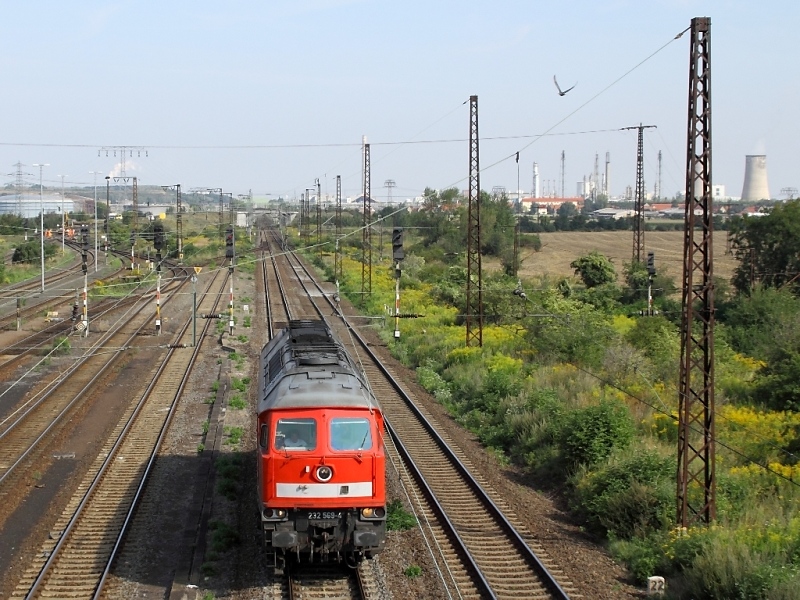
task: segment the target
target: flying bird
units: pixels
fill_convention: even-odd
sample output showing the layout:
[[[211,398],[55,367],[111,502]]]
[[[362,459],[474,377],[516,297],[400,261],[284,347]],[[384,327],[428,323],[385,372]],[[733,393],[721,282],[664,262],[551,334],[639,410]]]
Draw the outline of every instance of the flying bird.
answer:
[[[555,74],[553,78],[553,79],[556,86],[558,90],[559,96],[563,96],[567,93],[574,88],[577,83],[571,87],[567,89],[562,91],[558,83]]]

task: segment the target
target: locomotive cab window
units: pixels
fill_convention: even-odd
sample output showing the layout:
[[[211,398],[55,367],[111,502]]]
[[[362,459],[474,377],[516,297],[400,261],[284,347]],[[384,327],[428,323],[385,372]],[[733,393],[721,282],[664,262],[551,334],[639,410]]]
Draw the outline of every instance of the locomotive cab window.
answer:
[[[361,418],[333,418],[330,423],[330,444],[332,449],[337,450],[352,451],[367,450],[372,448],[372,441],[370,423],[367,419]]]
[[[275,438],[275,448],[281,450],[304,451],[314,450],[316,446],[316,420],[308,418],[284,418],[278,420],[276,427]]]

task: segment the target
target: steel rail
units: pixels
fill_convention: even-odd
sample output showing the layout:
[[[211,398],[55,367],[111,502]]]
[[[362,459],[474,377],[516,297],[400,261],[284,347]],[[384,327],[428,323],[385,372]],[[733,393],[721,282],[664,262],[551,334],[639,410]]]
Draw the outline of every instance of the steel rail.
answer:
[[[362,346],[364,350],[372,359],[387,380],[403,399],[440,448],[480,498],[482,502],[503,527],[516,544],[519,550],[532,564],[551,592],[558,598],[568,600],[569,597],[547,568],[513,525],[484,489],[440,435],[436,429],[413,402],[399,383],[370,348],[367,343],[345,316],[339,313],[341,320]],[[317,288],[330,306],[338,312],[336,304],[331,300],[304,264],[295,255],[295,258],[309,279]],[[386,423],[396,443],[399,443],[404,453],[408,454],[407,450],[399,440],[386,417]],[[433,490],[426,484],[427,492],[435,497]],[[418,472],[418,476],[424,481],[424,477]],[[318,309],[319,314],[323,318],[322,311]],[[465,546],[466,553],[471,556]],[[478,572],[483,577],[480,568]],[[312,297],[312,302],[316,303]]]

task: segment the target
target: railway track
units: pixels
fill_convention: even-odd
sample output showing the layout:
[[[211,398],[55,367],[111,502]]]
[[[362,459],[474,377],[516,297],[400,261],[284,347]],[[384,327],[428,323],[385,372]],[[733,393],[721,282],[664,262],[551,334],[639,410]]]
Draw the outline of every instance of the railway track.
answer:
[[[152,319],[151,301],[147,299],[137,299],[119,319],[119,326],[95,339],[85,351],[82,357],[52,379],[41,384],[30,397],[8,414],[0,423],[0,500],[16,485],[20,483],[20,468],[33,453],[39,444],[70,415],[77,406],[88,399],[90,387],[116,362],[120,352],[104,352],[100,350],[107,347],[122,349],[131,347]]]
[[[81,262],[76,260],[69,267],[62,270],[52,270],[45,274],[45,293],[41,292],[41,279],[30,279],[4,287],[0,296],[0,330],[15,329],[17,320],[25,320],[49,310],[65,301],[61,294],[65,287],[57,289],[53,287],[56,283],[65,283],[69,282],[72,289],[78,286],[82,287],[83,274],[80,268]]]
[[[2,353],[9,358],[0,363],[0,381],[11,381],[13,371],[28,357],[51,348],[56,339],[74,333],[74,323],[68,319],[59,319],[46,324],[43,328],[17,340],[3,348]],[[89,316],[92,323],[101,319],[113,319],[114,314],[127,309],[143,299],[136,296],[127,296],[119,299],[110,298],[102,299],[92,303],[92,309]],[[162,294],[168,295],[170,291],[181,283],[178,279],[171,279],[161,290]],[[145,292],[146,297],[153,294]]]
[[[57,598],[95,598],[100,594],[111,563],[118,549],[176,405],[197,354],[197,348],[191,349],[192,333],[190,319],[180,332],[164,360],[153,373],[152,383],[138,401],[131,403],[103,450],[98,456],[45,542],[36,560],[30,565],[11,597],[16,598],[52,597]],[[197,311],[214,312],[221,301],[226,279],[218,273],[210,284]]]
[[[432,416],[419,409],[411,396],[381,363],[368,344],[344,318],[336,305],[295,256],[288,270],[294,272],[315,306],[314,314],[296,314],[292,318],[325,318],[344,342],[353,344],[353,356],[358,356],[386,417],[389,434],[386,440],[387,450],[406,488],[411,491],[409,499],[431,548],[437,549],[435,559],[439,567],[442,582],[450,596],[462,598],[568,598],[569,583],[559,584],[561,574],[543,555],[543,551],[524,529],[498,495],[490,490],[486,482],[472,475],[475,471],[453,440],[440,433]],[[341,316],[330,319],[331,308]]]

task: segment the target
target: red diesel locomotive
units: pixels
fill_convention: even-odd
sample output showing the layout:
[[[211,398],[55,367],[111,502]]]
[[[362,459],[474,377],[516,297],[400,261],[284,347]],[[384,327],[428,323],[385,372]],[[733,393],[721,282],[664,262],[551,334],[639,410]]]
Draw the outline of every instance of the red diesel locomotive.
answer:
[[[344,561],[351,566],[381,550],[385,542],[386,518],[385,481],[385,460],[382,412],[363,375],[324,321],[291,321],[286,329],[281,330],[262,350],[259,375],[258,432],[258,506],[265,545],[276,569],[283,569],[287,558],[308,562]]]

